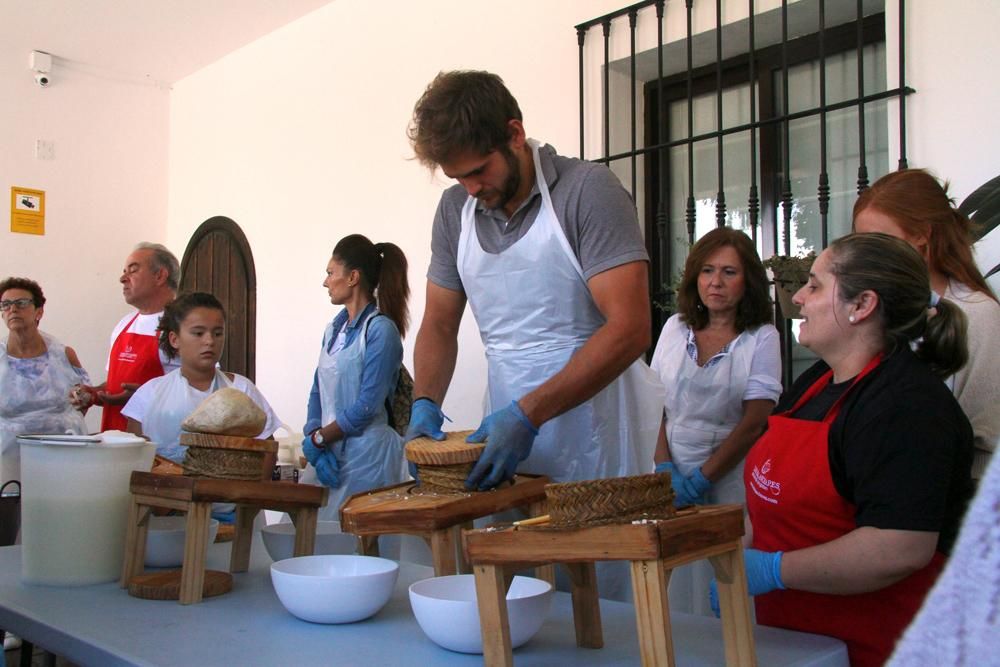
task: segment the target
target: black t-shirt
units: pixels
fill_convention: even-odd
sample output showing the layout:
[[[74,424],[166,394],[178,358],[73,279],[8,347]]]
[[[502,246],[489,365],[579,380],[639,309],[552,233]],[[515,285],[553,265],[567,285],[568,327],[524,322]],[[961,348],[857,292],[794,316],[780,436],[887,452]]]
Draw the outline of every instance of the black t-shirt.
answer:
[[[829,462],[834,485],[840,495],[856,507],[855,524],[885,529],[939,532],[938,551],[949,554],[973,489],[970,475],[973,436],[969,421],[945,384],[907,348],[897,351],[886,358],[851,390],[831,426],[829,437]],[[821,360],[803,373],[777,404],[775,414],[790,410],[795,401],[830,368]],[[810,406],[817,396],[798,411],[818,420]]]

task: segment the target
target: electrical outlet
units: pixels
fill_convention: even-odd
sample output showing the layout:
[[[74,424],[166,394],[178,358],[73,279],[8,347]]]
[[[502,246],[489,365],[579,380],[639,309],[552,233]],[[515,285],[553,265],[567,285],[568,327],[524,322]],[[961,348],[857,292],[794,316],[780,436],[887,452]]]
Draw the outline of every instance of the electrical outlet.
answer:
[[[40,139],[37,139],[35,143],[35,158],[39,160],[54,160],[55,155],[54,142]]]

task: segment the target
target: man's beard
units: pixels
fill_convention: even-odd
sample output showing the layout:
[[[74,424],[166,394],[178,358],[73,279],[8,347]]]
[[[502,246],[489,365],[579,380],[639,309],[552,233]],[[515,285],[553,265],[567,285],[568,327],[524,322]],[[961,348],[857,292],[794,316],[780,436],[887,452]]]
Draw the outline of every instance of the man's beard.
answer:
[[[492,210],[504,209],[509,202],[517,195],[521,182],[521,177],[518,160],[508,146],[504,145],[497,149],[503,157],[507,165],[508,171],[508,175],[498,192],[498,203],[494,205],[483,205]]]

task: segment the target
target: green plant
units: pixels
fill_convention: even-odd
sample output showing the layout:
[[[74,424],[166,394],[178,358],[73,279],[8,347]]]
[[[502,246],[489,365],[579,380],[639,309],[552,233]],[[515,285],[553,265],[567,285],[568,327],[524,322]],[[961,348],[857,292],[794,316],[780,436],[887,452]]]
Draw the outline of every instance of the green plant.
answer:
[[[683,276],[682,271],[678,271],[673,274],[671,283],[661,283],[660,293],[664,296],[660,299],[654,299],[651,304],[657,309],[665,313],[668,317],[674,314],[677,310],[677,296]]]
[[[775,285],[776,297],[782,313],[786,318],[799,318],[799,308],[792,303],[792,296],[809,280],[809,272],[816,257],[815,252],[811,252],[804,256],[797,256],[775,255],[763,261],[763,265],[772,272]]]
[[[803,256],[774,255],[763,261],[764,268],[771,269],[775,282],[800,284],[800,286],[808,280],[809,271],[816,257],[815,251]]]

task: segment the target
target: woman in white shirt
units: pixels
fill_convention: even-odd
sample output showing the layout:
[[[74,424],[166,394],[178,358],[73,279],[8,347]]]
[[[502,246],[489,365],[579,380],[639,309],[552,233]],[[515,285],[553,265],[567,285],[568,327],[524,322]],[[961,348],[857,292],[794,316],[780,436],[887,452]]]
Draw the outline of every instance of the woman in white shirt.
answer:
[[[157,445],[157,454],[179,463],[183,461],[186,447],[179,444],[182,421],[209,395],[224,387],[233,387],[246,394],[263,410],[267,417],[264,429],[257,437],[261,439],[269,437],[281,423],[264,397],[249,379],[237,374],[221,372],[217,367],[225,342],[225,312],[220,302],[212,294],[196,292],[180,296],[165,308],[160,324],[160,347],[171,357],[180,357],[180,368],[160,377],[148,381],[137,390],[121,412],[128,418],[128,431],[146,436]]]
[[[657,472],[670,471],[677,506],[705,503],[743,503],[745,496],[742,474],[744,456],[762,432],[781,391],[779,334],[772,324],[773,314],[766,274],[751,240],[744,233],[728,228],[717,228],[704,235],[690,250],[678,296],[678,312],[664,325],[651,364],[666,388],[663,425],[660,430],[655,457]],[[710,615],[707,593],[712,571],[705,561],[673,571],[669,596],[673,610]]]

